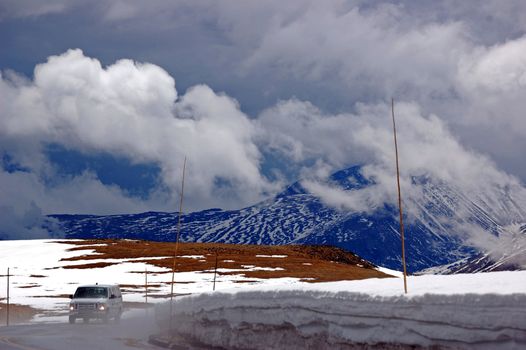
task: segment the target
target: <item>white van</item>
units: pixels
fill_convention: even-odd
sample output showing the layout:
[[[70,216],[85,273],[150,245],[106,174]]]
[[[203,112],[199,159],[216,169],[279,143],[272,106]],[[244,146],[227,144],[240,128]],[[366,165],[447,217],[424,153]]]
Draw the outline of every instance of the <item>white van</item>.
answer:
[[[91,319],[99,319],[107,323],[112,318],[119,323],[123,308],[122,295],[118,285],[103,285],[96,284],[92,285],[79,286],[74,295],[70,295],[71,300],[69,307],[69,323],[74,324],[77,318],[82,318],[86,324]]]

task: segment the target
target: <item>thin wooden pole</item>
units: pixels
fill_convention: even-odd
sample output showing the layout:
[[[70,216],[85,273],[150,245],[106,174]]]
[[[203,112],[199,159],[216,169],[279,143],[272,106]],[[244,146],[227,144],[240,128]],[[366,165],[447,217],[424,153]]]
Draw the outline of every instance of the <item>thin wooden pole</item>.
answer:
[[[8,266],[7,271],[7,292],[6,311],[6,326],[9,326],[10,308],[10,294],[9,296],[10,288],[10,269]]]
[[[146,309],[148,306],[148,271],[146,266],[145,268],[145,297]]]
[[[215,255],[215,267],[214,272],[213,287],[213,291],[215,291],[216,285],[216,279],[218,264],[218,254],[216,250]]]
[[[403,217],[402,205],[401,196],[400,177],[399,170],[399,162],[397,142],[396,128],[394,110],[394,99],[391,100],[392,114],[393,130],[395,147],[397,179],[398,195],[399,216],[401,240],[402,252],[403,277],[404,281],[404,291],[407,295],[407,279],[406,277],[407,273],[406,269],[405,252],[404,232]]]
[[[183,206],[184,188],[185,177],[186,161],[186,156],[184,159],[182,180],[180,200],[179,206],[179,210],[177,228],[175,247],[174,255],[173,259],[172,276],[171,286],[170,301],[170,329],[172,329],[173,321],[173,301],[174,291],[175,277],[176,261],[178,250],[179,244],[180,230],[182,210]]]

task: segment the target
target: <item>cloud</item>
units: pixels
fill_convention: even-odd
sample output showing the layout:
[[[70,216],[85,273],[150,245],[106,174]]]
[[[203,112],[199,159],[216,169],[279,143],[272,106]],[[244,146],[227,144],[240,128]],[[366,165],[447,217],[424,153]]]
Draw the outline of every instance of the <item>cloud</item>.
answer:
[[[122,60],[104,68],[99,61],[85,56],[79,49],[49,58],[47,62],[36,66],[32,82],[6,75],[0,82],[0,89],[3,97],[0,123],[3,137],[34,143],[33,152],[46,143],[54,143],[83,152],[106,152],[125,157],[135,163],[148,162],[160,166],[163,183],[169,188],[173,198],[167,205],[175,203],[181,180],[183,158],[188,156],[187,209],[194,209],[210,206],[229,207],[250,204],[277,188],[260,174],[261,155],[253,140],[254,128],[247,116],[240,111],[237,101],[223,94],[217,94],[205,85],[195,86],[178,98],[174,79],[158,66]],[[38,174],[45,171],[46,161],[34,162],[35,155],[22,164]],[[98,201],[92,200],[93,209],[99,210]],[[115,191],[106,188],[107,195]]]
[[[327,205],[341,211],[357,213],[371,213],[378,209],[379,205],[383,205],[384,201],[380,201],[374,196],[378,193],[383,192],[378,190],[377,185],[372,185],[363,189],[356,191],[350,193],[335,185],[327,184],[311,180],[306,180],[301,183],[310,193],[319,198]]]
[[[30,202],[29,207],[25,210],[21,212],[17,211],[11,206],[0,206],[0,222],[2,223],[0,227],[0,239],[30,239],[47,238],[51,235],[54,235],[53,228],[54,220],[51,220],[42,215],[41,209],[33,202]]]
[[[62,0],[53,0],[44,2],[36,0],[4,0],[0,5],[0,21],[4,19],[11,18],[36,17],[51,14],[61,13],[66,10],[68,3]]]
[[[328,205],[344,211],[371,213],[387,204],[397,207],[397,195],[394,148],[390,106],[386,104],[358,106],[356,114],[325,115],[309,103],[295,100],[283,102],[262,114],[259,121],[270,136],[269,150],[298,164],[312,164],[312,159],[323,159],[309,168],[310,175],[302,182],[305,188]],[[397,126],[401,169],[401,183],[405,210],[411,223],[418,220],[425,224],[429,223],[428,204],[442,206],[435,218],[444,231],[457,236],[484,250],[488,248],[487,242],[498,240],[491,231],[473,223],[480,219],[472,211],[473,205],[486,211],[503,227],[516,222],[523,222],[526,217],[526,190],[518,179],[502,171],[487,157],[463,146],[451,132],[447,124],[435,115],[425,115],[416,103],[396,103]],[[340,169],[346,164],[363,164],[362,175],[373,183],[369,186],[349,191],[327,182],[326,178],[316,178],[318,164],[334,169]],[[501,230],[503,239],[509,237]]]
[[[353,122],[352,117],[344,114],[340,115],[327,115],[311,103],[293,99],[279,102],[274,106],[263,111],[259,116],[256,121],[265,143],[265,147],[272,151],[278,152],[296,163],[302,163],[317,160],[321,160],[332,165],[344,165],[349,158],[349,154],[356,155],[349,143],[344,142]]]
[[[468,92],[479,89],[487,91],[491,93],[507,93],[525,88],[526,84],[526,58],[522,55],[526,49],[526,38],[522,37],[518,39],[511,41],[505,43],[477,53],[473,59],[467,62],[462,62],[460,81]]]
[[[262,17],[254,21],[257,32],[250,29],[247,19],[252,19],[254,6],[233,11],[227,7],[221,14],[222,24],[228,25],[230,38],[241,45],[251,45],[249,50],[243,50],[242,65],[244,74],[254,79],[253,71],[264,72],[264,77],[273,83],[270,91],[279,91],[283,97],[288,91],[335,113],[342,110],[351,110],[360,102],[374,104],[394,97],[399,100],[416,102],[426,114],[436,114],[448,122],[453,134],[462,138],[462,143],[490,156],[502,167],[522,178],[526,179],[526,165],[517,163],[526,144],[524,133],[526,126],[522,113],[526,106],[523,97],[525,90],[523,85],[526,29],[524,2],[517,1],[488,1],[482,4],[448,2],[429,2],[389,1],[338,3],[303,2],[301,7],[293,3],[278,11],[270,4],[257,8]]]
[[[1,195],[0,205],[11,207],[14,212],[22,213],[32,206],[31,201],[38,207],[43,209],[44,214],[54,213],[58,214],[65,213],[73,214],[82,213],[102,214],[115,213],[125,213],[160,209],[163,203],[161,194],[153,194],[148,202],[135,198],[129,197],[126,192],[116,186],[107,186],[101,183],[95,175],[87,172],[75,177],[67,178],[54,178],[52,182],[46,181],[37,174],[29,172],[12,172],[0,171]]]
[[[98,0],[85,7],[80,1],[52,1],[63,9],[51,16],[42,15],[34,19],[37,26],[53,23],[44,33],[21,23],[12,30],[33,38],[30,45],[6,47],[6,51],[15,63],[36,55],[35,51],[43,55],[81,42],[86,52],[94,52],[103,62],[112,62],[124,55],[160,65],[176,76],[184,89],[203,83],[226,92],[240,101],[244,110],[254,115],[274,104],[278,100],[287,100],[293,97],[310,102],[331,113],[353,110],[357,103],[375,104],[393,97],[400,100],[417,102],[426,114],[435,114],[448,121],[453,134],[462,138],[462,143],[492,157],[498,166],[526,180],[526,165],[516,161],[526,145],[523,121],[520,112],[526,107],[520,98],[525,88],[516,85],[509,93],[491,93],[486,84],[494,84],[509,75],[519,74],[526,26],[526,4],[519,0],[464,1],[460,4],[454,1],[331,1],[291,0],[284,4],[275,0],[240,4],[236,1],[194,1],[182,0],[170,2],[116,1]],[[6,2],[4,6],[7,17],[16,19],[17,8],[39,9],[37,5],[21,6],[14,2]],[[64,39],[49,41],[49,37],[56,37],[71,21],[79,23]],[[489,80],[496,63],[504,71],[495,82]]]
[[[386,104],[368,105],[362,104],[357,106],[357,113],[328,114],[324,113],[310,103],[297,100],[281,101],[278,105],[263,112],[258,119],[259,126],[266,132],[269,141],[267,146],[270,150],[299,163],[309,164],[315,159],[321,159],[326,163],[337,169],[349,164],[368,163],[382,164],[390,168],[394,158],[392,127],[389,108]],[[445,181],[461,177],[457,176],[464,171],[471,171],[471,159],[484,159],[479,155],[472,157],[452,135],[443,121],[434,115],[424,117],[418,105],[414,103],[397,103],[399,117],[400,139],[405,142],[402,150],[407,172],[412,174],[430,171]],[[451,152],[456,154],[463,160],[457,162],[445,159],[449,157]],[[452,165],[450,167],[443,167],[444,162]],[[465,165],[463,161],[469,161]]]
[[[468,124],[480,123],[504,126],[511,135],[518,134],[522,137],[526,135],[526,124],[523,117],[524,101],[523,95],[526,90],[526,35],[517,39],[488,48],[481,49],[460,61],[460,67],[458,77],[458,83],[470,104],[466,117]],[[502,106],[506,106],[505,111]]]
[[[299,164],[312,164],[313,160],[320,159],[334,169],[342,168],[347,164],[367,164],[364,170],[369,177],[374,177],[377,184],[383,184],[384,180],[391,183],[394,166],[394,150],[390,106],[386,104],[368,105],[358,105],[356,114],[325,114],[308,102],[293,100],[281,102],[276,106],[263,112],[257,121],[268,136],[268,150]],[[483,188],[503,187],[507,185],[521,187],[520,180],[500,170],[490,158],[467,148],[452,134],[446,122],[435,115],[425,115],[417,103],[396,103],[397,127],[400,146],[401,174],[407,183],[411,183],[411,177],[428,175],[440,181],[451,183],[474,193]]]
[[[446,94],[455,72],[454,68],[459,57],[469,44],[465,38],[465,27],[459,22],[416,24],[403,11],[401,7],[388,4],[379,5],[373,9],[365,9],[357,6],[349,8],[340,3],[335,3],[331,6],[324,3],[310,3],[301,14],[291,20],[286,17],[279,17],[263,35],[260,45],[245,62],[246,69],[268,65],[294,76],[314,80],[329,79],[346,87],[351,96],[357,97],[365,91],[371,97],[383,99],[391,94],[404,95],[404,98],[425,98],[431,94]]]

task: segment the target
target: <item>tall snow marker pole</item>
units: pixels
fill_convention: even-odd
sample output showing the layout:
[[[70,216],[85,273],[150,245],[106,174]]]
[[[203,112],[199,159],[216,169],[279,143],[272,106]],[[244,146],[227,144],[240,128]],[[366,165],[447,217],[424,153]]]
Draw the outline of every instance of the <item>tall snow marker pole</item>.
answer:
[[[215,267],[214,272],[213,287],[213,291],[215,291],[216,283],[216,279],[218,264],[218,254],[216,250],[215,255]]]
[[[172,275],[171,287],[170,300],[170,329],[172,329],[173,321],[173,298],[175,278],[176,261],[179,243],[181,219],[183,205],[184,187],[185,178],[186,160],[186,156],[184,159],[183,170],[181,190],[178,219],[177,227],[176,242],[173,260]]]
[[[6,308],[6,326],[9,326],[9,321],[10,311],[9,306],[10,308],[10,298],[9,293],[10,283],[9,278],[10,280],[10,269],[8,266],[7,271],[7,289]]]
[[[145,268],[145,297],[146,309],[148,306],[148,271],[146,266]]]
[[[394,107],[394,99],[391,100],[392,114],[393,129],[395,149],[396,161],[397,180],[398,194],[399,217],[400,225],[401,242],[402,250],[402,263],[403,267],[404,287],[405,294],[407,294],[407,280],[406,276],[407,274],[406,270],[405,251],[404,233],[403,216],[401,196],[400,180],[399,167],[399,163],[397,143],[396,126],[395,122]]]

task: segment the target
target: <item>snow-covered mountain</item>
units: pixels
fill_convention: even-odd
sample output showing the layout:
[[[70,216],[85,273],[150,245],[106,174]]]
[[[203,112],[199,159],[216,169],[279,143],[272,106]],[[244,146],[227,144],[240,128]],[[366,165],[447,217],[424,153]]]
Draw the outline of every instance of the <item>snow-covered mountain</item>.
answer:
[[[400,239],[397,207],[386,203],[370,212],[349,212],[337,210],[325,204],[297,182],[273,198],[244,209],[227,211],[219,209],[212,209],[182,215],[181,237],[183,241],[232,243],[239,244],[324,244],[337,246],[351,251],[376,264],[394,269],[400,269]],[[413,184],[420,192],[419,198],[410,197],[405,200],[410,208],[406,228],[406,249],[408,270],[412,272],[473,257],[485,251],[478,243],[499,237],[511,225],[520,225],[526,222],[526,196],[504,189],[494,189],[486,193],[467,193],[451,185],[424,177],[414,177]],[[54,215],[68,238],[128,238],[167,241],[174,240],[177,227],[177,213],[149,212],[138,214],[102,216],[82,215]],[[362,166],[356,166],[334,173],[328,181],[347,191],[356,191],[370,186],[374,183],[362,176]],[[520,240],[526,235],[519,231]]]

